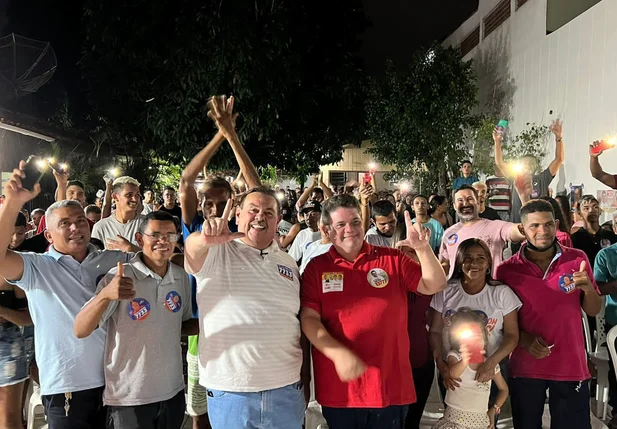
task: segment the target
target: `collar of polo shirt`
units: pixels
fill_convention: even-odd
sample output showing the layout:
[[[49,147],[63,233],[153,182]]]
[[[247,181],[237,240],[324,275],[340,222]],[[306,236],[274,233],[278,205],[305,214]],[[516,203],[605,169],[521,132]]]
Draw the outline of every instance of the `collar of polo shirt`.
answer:
[[[49,248],[47,254],[52,257],[57,261],[61,258],[64,257],[73,257],[70,255],[61,253],[56,250],[52,244]],[[89,243],[87,247],[87,252],[86,259],[84,259],[84,261],[93,254],[97,254],[98,253],[98,249],[93,244]]]
[[[242,239],[237,238],[233,240],[236,244],[240,245],[240,249],[255,252],[259,254],[265,254],[274,253],[280,251],[278,243],[274,239],[270,246],[262,250],[253,247],[243,242]]]
[[[551,262],[551,264],[559,258],[563,253],[563,249],[560,243],[556,240],[555,241],[555,245],[557,246],[557,250],[555,255]],[[531,263],[525,255],[524,249],[528,246],[526,241],[521,247],[521,249],[519,250],[521,257],[522,260]]]
[[[147,277],[151,277],[156,279],[160,279],[160,276],[147,267],[141,258],[142,252],[137,252],[130,262],[130,265],[134,273],[137,280],[141,281]],[[173,270],[173,264],[170,262],[168,262],[168,268],[167,272],[165,276],[162,280],[162,284],[171,283],[182,278],[178,270]]]
[[[375,250],[373,246],[366,241],[364,241],[362,247],[358,256],[355,261],[349,261],[341,256],[336,249],[336,248],[333,244],[330,248],[329,253],[334,261],[335,262],[343,261],[350,262],[354,262],[359,260],[366,255],[367,256],[373,254]]]

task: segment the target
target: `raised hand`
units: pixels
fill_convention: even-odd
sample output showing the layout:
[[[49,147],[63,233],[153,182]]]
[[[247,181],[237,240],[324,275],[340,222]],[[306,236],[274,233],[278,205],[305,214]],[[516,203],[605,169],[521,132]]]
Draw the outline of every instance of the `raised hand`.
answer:
[[[117,234],[117,239],[107,238],[106,241],[106,248],[109,250],[119,250],[127,253],[132,251],[132,244],[125,238]]]
[[[409,212],[405,211],[405,218],[407,233],[407,239],[396,243],[396,247],[408,246],[416,251],[427,249],[430,249],[430,239],[431,233],[429,229],[422,226],[421,223],[417,222],[413,224],[410,217]]]
[[[5,205],[14,204],[20,208],[26,203],[34,198],[39,194],[41,189],[38,183],[34,185],[34,189],[30,191],[22,187],[21,179],[25,177],[24,169],[26,165],[25,161],[21,160],[19,165],[19,169],[14,169],[11,178],[6,183],[4,187]]]
[[[589,293],[594,292],[595,294],[595,290],[586,270],[586,261],[583,260],[580,265],[579,271],[574,273],[573,274],[573,278],[575,285],[576,289],[580,289],[585,293]]]
[[[215,96],[210,99],[208,103],[208,109],[209,107],[208,115],[215,123],[221,132],[226,136],[235,132],[236,121],[238,114],[233,114],[234,97],[232,96],[228,98],[224,95],[222,96]]]
[[[603,141],[597,140],[590,145],[589,146],[589,151],[590,157],[595,158],[599,157],[604,151],[594,152],[593,149],[601,145]]]
[[[374,189],[372,185],[371,184],[363,183],[360,188],[360,195],[362,203],[365,204],[370,200],[374,193]]]
[[[493,139],[496,144],[501,144],[503,139],[503,136],[499,133],[498,133],[496,129],[495,129],[492,134]]]
[[[558,119],[557,119],[553,121],[549,127],[549,130],[554,134],[557,139],[561,139],[562,137],[562,121]]]
[[[133,279],[124,276],[124,265],[120,262],[118,262],[116,274],[108,285],[104,287],[101,293],[103,293],[105,298],[111,300],[128,300],[134,298],[136,294],[134,287]]]
[[[64,188],[68,187],[69,175],[69,168],[67,165],[65,170],[62,169],[58,170],[56,168],[52,168],[52,172],[55,179],[59,187]]]
[[[212,219],[206,219],[202,227],[202,236],[207,247],[212,247],[224,244],[238,238],[242,238],[246,235],[241,232],[231,233],[228,226],[228,221],[233,205],[233,199],[229,199],[226,205],[222,216]]]

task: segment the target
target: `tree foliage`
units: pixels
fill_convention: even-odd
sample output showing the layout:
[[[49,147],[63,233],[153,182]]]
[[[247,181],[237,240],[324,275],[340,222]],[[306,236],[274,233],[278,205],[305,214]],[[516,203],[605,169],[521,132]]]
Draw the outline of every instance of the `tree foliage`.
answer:
[[[94,118],[98,119],[100,133],[127,154],[142,155],[146,159],[154,153],[165,157],[167,161],[184,163],[216,133],[213,124],[205,117],[204,106],[209,96],[222,93],[233,94],[236,99],[236,108],[241,114],[238,124],[240,136],[256,165],[272,165],[287,171],[304,173],[315,170],[317,166],[340,160],[343,144],[360,142],[363,122],[361,75],[357,58],[358,38],[366,24],[360,0],[295,2],[276,0],[199,1],[195,0],[121,0],[113,2],[86,0],[83,24],[85,36],[80,64]],[[218,161],[221,166],[232,157],[227,151]]]
[[[449,172],[453,176],[458,170],[458,163],[468,155],[463,142],[465,128],[476,126],[478,119],[472,113],[475,106],[477,91],[474,72],[470,63],[462,61],[459,50],[435,45],[429,49],[416,52],[409,66],[399,71],[392,62],[388,65],[385,78],[371,78],[367,95],[366,108],[368,136],[375,146],[369,151],[381,162],[398,166],[396,176],[401,177],[417,175],[419,170],[412,167],[424,164],[432,167],[423,178],[425,184],[441,184],[442,192]]]

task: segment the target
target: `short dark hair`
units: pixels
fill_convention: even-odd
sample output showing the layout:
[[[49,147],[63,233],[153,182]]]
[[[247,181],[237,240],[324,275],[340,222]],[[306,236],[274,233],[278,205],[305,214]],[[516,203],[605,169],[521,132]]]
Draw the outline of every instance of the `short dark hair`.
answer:
[[[382,216],[385,217],[391,214],[396,214],[396,209],[394,205],[390,201],[386,200],[381,200],[374,203],[372,207],[372,211],[371,218],[374,219],[378,216]]]
[[[590,203],[594,202],[599,204],[599,202],[596,197],[591,194],[586,194],[581,197],[578,201],[578,203],[576,207],[577,212],[581,213],[580,212],[580,208],[583,203]]]
[[[86,215],[92,213],[100,214],[102,213],[100,208],[97,206],[93,204],[86,206],[86,208],[84,210]]]
[[[243,195],[240,200],[239,206],[242,208],[247,197],[252,194],[259,193],[273,198],[276,202],[277,211],[277,215],[280,214],[280,206],[281,208],[280,202],[277,196],[275,191],[268,187],[261,186],[257,187],[251,189]]]
[[[27,223],[27,221],[25,216],[23,213],[19,212],[15,221],[15,227],[26,227]]]
[[[85,191],[85,188],[84,183],[78,180],[72,180],[67,183],[67,188],[71,186],[77,186],[81,188],[81,189]]]
[[[470,160],[466,159],[468,160],[463,160],[461,163],[461,167],[466,164],[468,163],[469,164],[473,166],[473,164]]]
[[[424,198],[426,201],[428,205],[428,199],[425,195],[421,194],[419,194],[415,195],[412,199],[412,205],[415,200],[415,199],[420,198]]]
[[[144,220],[141,225],[139,232],[143,234],[148,225],[150,221],[159,221],[170,222],[174,224],[177,229],[178,221],[176,217],[167,212],[162,210],[157,210],[159,211],[154,211],[149,213],[145,215]]]
[[[331,213],[340,208],[350,208],[355,209],[360,213],[360,204],[356,198],[351,195],[347,194],[341,194],[330,198],[323,204],[322,208],[322,212],[321,221],[323,225],[331,225]]]
[[[462,279],[464,275],[463,272],[463,265],[465,258],[465,254],[471,247],[478,246],[482,248],[485,253],[488,264],[488,268],[485,274],[485,283],[489,283],[492,282],[491,271],[492,273],[492,258],[490,249],[483,240],[476,238],[469,238],[461,242],[457,250],[453,272],[451,278],[454,279]]]
[[[229,196],[230,197],[234,195],[231,185],[225,178],[214,176],[215,177],[210,177],[205,180],[202,186],[203,189],[207,189],[211,188],[218,189],[222,189],[226,190]]]
[[[31,216],[35,216],[33,215],[38,214],[44,215],[45,213],[45,211],[44,210],[40,208],[36,208],[31,212]]]
[[[473,192],[477,200],[478,196],[478,193],[476,189],[469,185],[465,184],[455,191],[454,195],[459,192],[465,190],[469,190]]]
[[[551,197],[545,196],[538,199],[546,201],[552,205],[555,219],[559,221],[559,230],[570,235],[570,229],[569,229],[558,201]]]
[[[312,192],[314,192],[321,195],[323,197],[324,197],[324,193],[323,189],[319,188],[320,187],[315,187]]]
[[[542,200],[538,199],[534,199],[529,201],[522,206],[520,210],[520,219],[524,222],[528,215],[532,213],[551,213],[555,220],[555,214],[552,206],[549,202]]]
[[[170,191],[175,193],[176,192],[175,188],[174,188],[170,186],[166,186],[164,189],[164,191]]]

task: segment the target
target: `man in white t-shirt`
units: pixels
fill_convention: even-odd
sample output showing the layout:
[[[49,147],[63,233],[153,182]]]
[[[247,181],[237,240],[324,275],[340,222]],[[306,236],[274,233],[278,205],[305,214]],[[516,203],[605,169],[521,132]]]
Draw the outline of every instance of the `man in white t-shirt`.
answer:
[[[113,250],[121,250],[127,252],[140,250],[137,244],[136,233],[140,231],[145,217],[138,212],[141,201],[141,195],[139,190],[140,184],[138,181],[128,176],[123,176],[114,180],[112,197],[116,204],[116,211],[110,216],[97,222],[93,228],[92,233],[92,237],[101,240],[105,245],[106,249]]]
[[[371,215],[371,221],[373,225],[365,234],[365,241],[374,246],[391,247],[391,238],[396,229],[397,223],[396,208],[390,201],[385,200],[375,202],[372,206]]]
[[[491,251],[493,272],[503,260],[503,249],[508,241],[516,243],[523,241],[524,237],[519,230],[519,224],[496,220],[480,219],[478,209],[478,193],[472,186],[464,185],[454,194],[454,206],[460,221],[444,232],[440,253],[440,259],[449,279],[452,274],[459,244],[469,238],[478,238],[485,242]]]
[[[317,201],[310,201],[305,204],[302,210],[302,214],[304,217],[308,228],[300,231],[294,240],[288,252],[291,257],[298,263],[303,259],[303,256],[306,249],[311,243],[319,239],[321,236],[318,225],[321,214],[321,204]]]
[[[213,429],[234,429],[258,427],[301,429],[304,420],[305,398],[302,385],[310,379],[309,365],[303,365],[303,351],[300,344],[299,301],[299,275],[294,259],[280,249],[275,239],[280,209],[276,194],[268,188],[255,188],[244,195],[236,212],[239,233],[230,233],[227,222],[233,202],[229,200],[222,217],[204,221],[202,232],[195,232],[188,237],[185,248],[185,268],[197,278],[197,299],[200,323],[199,354],[200,375],[199,382],[207,389],[209,418]]]

